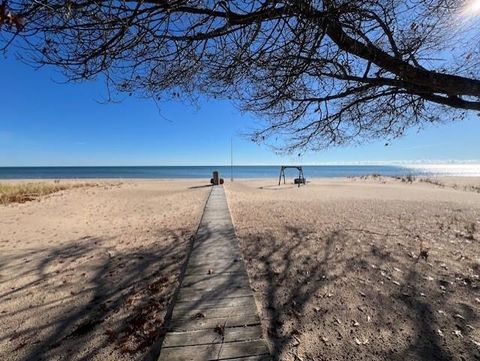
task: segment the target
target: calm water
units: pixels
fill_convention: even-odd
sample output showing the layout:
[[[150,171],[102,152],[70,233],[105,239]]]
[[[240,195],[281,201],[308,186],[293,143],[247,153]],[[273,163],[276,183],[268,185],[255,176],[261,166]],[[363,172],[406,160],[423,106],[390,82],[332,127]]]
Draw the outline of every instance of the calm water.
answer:
[[[231,172],[230,166],[141,166],[133,167],[129,166],[119,167],[0,167],[0,179],[38,179],[45,178],[49,179],[96,178],[143,178],[147,179],[162,178],[210,178],[212,171],[218,170],[223,178],[230,178]],[[395,166],[347,165],[303,166],[305,178],[326,177],[335,177],[358,176],[376,173],[388,176],[400,176],[408,174],[423,175],[480,176],[480,165],[439,165]],[[233,178],[264,178],[279,177],[279,166],[233,166]],[[293,169],[289,169],[286,176],[293,177],[299,173]]]

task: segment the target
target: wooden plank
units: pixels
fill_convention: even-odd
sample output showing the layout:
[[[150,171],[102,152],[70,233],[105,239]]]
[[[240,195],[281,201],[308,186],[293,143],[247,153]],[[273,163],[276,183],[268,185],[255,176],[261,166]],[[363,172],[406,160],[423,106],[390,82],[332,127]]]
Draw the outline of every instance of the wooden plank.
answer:
[[[233,281],[240,284],[248,285],[248,277],[246,273],[242,275],[235,274],[235,275],[217,273],[213,273],[209,274],[208,273],[204,274],[188,275],[183,278],[182,287],[187,287],[205,284],[222,284],[226,282],[231,282]]]
[[[231,244],[233,245],[237,244],[236,240],[232,238],[232,234],[226,233],[228,234],[217,232],[207,232],[209,233],[202,237],[196,237],[195,241],[194,246],[195,247],[200,244],[209,243],[213,243],[223,241],[227,241]]]
[[[250,356],[238,358],[229,358],[228,361],[272,361],[272,357],[268,354],[264,354],[266,355]]]
[[[224,317],[199,318],[197,319],[187,319],[181,318],[172,320],[170,327],[170,331],[189,331],[205,329],[213,329],[219,326],[225,325],[231,327],[239,327],[255,325],[260,325],[260,320],[257,314],[231,314]]]
[[[227,286],[228,287],[249,287],[249,283],[248,276],[245,274],[241,275],[233,274],[224,275],[226,274],[205,274],[201,275],[189,275],[185,277],[182,283],[181,287],[189,287],[193,289],[203,289],[207,290],[219,287]]]
[[[268,355],[268,350],[263,340],[254,340],[250,341],[225,343],[216,343],[208,345],[200,345],[180,347],[171,347],[162,349],[159,361],[211,361],[245,357],[248,356]]]
[[[174,309],[193,309],[195,308],[200,309],[205,308],[205,309],[217,307],[240,307],[247,304],[252,306],[256,308],[254,298],[252,294],[242,297],[211,300],[210,301],[202,300],[202,302],[194,301],[177,301]]]
[[[202,222],[201,226],[206,228],[206,234],[210,233],[211,234],[216,233],[217,236],[223,235],[233,237],[234,233],[233,229],[229,229],[233,226],[230,219],[223,219],[217,218],[215,219],[211,218],[213,219],[202,221]]]
[[[221,246],[217,249],[214,244],[208,247],[200,247],[197,249],[193,250],[190,256],[190,259],[195,260],[200,260],[208,258],[207,253],[219,257],[219,259],[231,259],[232,261],[236,258],[240,256],[240,248],[229,248],[226,246]],[[215,260],[214,258],[211,260]]]
[[[236,263],[240,263],[243,267],[243,260],[239,258],[235,257],[222,257],[218,256],[204,257],[196,257],[189,260],[188,267],[207,267],[207,266],[219,268],[220,267],[234,267],[233,264]],[[240,265],[236,267],[242,268]]]
[[[197,345],[205,344],[220,343],[222,342],[222,338],[214,329],[208,329],[204,330],[200,330],[184,332],[171,332],[166,335],[163,344],[163,348],[169,347]],[[260,327],[256,326],[248,326],[242,327],[225,328],[223,342],[233,342],[254,340],[262,338],[262,332]]]
[[[217,255],[215,258],[215,256],[207,257],[196,257],[192,259],[189,260],[188,266],[193,267],[205,266],[212,265],[212,267],[216,267],[215,264],[220,264],[220,267],[225,267],[233,264],[234,263],[239,263],[243,265],[243,259],[242,259],[238,257],[233,258],[231,257],[221,257]]]
[[[206,234],[210,233],[218,232],[218,235],[222,235],[227,236],[234,237],[235,235],[232,224],[230,220],[226,220],[212,219],[211,221],[209,220],[202,221],[201,227],[205,227],[204,233],[200,234]]]
[[[241,260],[239,257],[238,253],[230,252],[228,253],[217,250],[212,249],[210,250],[204,250],[201,254],[196,252],[192,254],[191,260],[193,264],[197,264],[202,262],[209,263],[214,262],[218,260],[223,260],[233,262]]]
[[[228,279],[222,280],[218,279],[216,280],[210,280],[200,281],[186,285],[182,285],[181,290],[185,291],[189,290],[193,292],[203,292],[207,294],[211,292],[224,291],[228,291],[240,289],[245,289],[249,286],[248,279],[237,279],[239,280],[232,279]]]
[[[199,255],[203,255],[204,252],[209,251],[216,251],[220,255],[224,253],[227,254],[234,254],[235,256],[239,255],[241,251],[239,247],[223,242],[217,243],[213,242],[210,244],[202,244],[192,250],[191,257]]]
[[[202,253],[208,250],[210,251],[215,250],[219,252],[234,251],[238,255],[240,254],[241,250],[239,246],[231,243],[231,241],[220,240],[218,241],[206,241],[201,244],[195,245],[192,251],[192,256],[200,252]]]
[[[238,244],[239,243],[234,243],[230,240],[226,239],[222,237],[215,240],[212,240],[204,241],[200,243],[196,243],[193,248],[193,252],[200,252],[208,248],[212,248],[213,247],[217,249],[226,250],[233,250],[239,253],[240,253],[241,250]]]
[[[190,273],[197,269],[198,269],[198,274],[203,274],[208,273],[209,270],[217,274],[225,272],[237,272],[242,271],[246,272],[243,262],[236,262],[231,259],[217,259],[209,262],[203,259],[195,259],[190,263],[189,263],[185,272]],[[202,271],[206,271],[205,273]]]
[[[213,261],[217,259],[229,259],[233,261],[239,256],[240,250],[233,249],[229,247],[219,247],[218,249],[213,247],[203,247],[200,249],[194,250],[191,255],[192,263],[198,260]]]
[[[243,296],[247,296],[251,295],[251,289],[240,288],[216,289],[205,291],[207,290],[194,290],[186,288],[181,288],[178,296],[178,300],[186,300],[184,301],[199,300],[207,301],[218,300],[224,298],[234,298]]]
[[[192,252],[191,256],[190,256],[188,265],[197,265],[203,263],[209,263],[216,262],[229,263],[240,262],[244,259],[242,259],[240,251],[235,255],[229,254],[231,255],[225,255],[219,252],[212,253],[213,249],[210,253],[211,257],[207,257],[205,254],[205,248],[201,253],[196,251]]]
[[[195,242],[193,246],[193,249],[195,249],[202,245],[208,244],[210,245],[215,244],[213,245],[218,245],[224,243],[231,246],[236,247],[238,246],[238,242],[235,241],[230,235],[226,234],[216,234],[215,236],[211,235],[203,239],[197,240]]]
[[[220,307],[216,306],[212,307],[208,307],[196,306],[194,304],[192,308],[175,308],[172,315],[172,319],[192,319],[201,317],[205,318],[218,317],[227,317],[233,314],[255,314],[256,312],[255,304],[250,303],[246,303],[246,304],[234,306]]]
[[[238,263],[239,265],[243,264],[242,259],[239,257],[231,258],[233,257],[223,258],[223,257],[215,259],[216,258],[210,259],[206,259],[203,257],[199,257],[198,255],[194,257],[191,257],[189,260],[188,266],[201,266],[212,265],[212,267],[222,267],[231,265],[234,263]]]

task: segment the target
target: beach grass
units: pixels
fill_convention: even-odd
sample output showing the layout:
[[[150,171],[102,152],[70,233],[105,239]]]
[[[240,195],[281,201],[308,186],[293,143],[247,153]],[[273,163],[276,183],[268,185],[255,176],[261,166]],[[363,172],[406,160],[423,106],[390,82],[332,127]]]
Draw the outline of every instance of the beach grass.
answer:
[[[34,200],[39,197],[54,193],[59,191],[76,188],[98,186],[98,183],[90,182],[67,182],[61,183],[58,181],[50,182],[6,183],[0,183],[0,205],[6,205],[12,203],[22,203]]]

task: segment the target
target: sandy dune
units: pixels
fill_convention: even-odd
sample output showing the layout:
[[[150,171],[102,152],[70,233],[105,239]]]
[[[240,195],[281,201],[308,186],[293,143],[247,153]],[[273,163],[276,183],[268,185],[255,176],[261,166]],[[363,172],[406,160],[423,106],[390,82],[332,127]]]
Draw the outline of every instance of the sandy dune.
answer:
[[[305,360],[477,360],[480,356],[480,193],[473,191],[480,183],[479,179],[439,179],[440,185],[418,182],[407,184],[400,180],[378,178],[332,179],[316,180],[304,187],[298,188],[292,185],[276,186],[274,180],[236,182],[227,185],[227,194],[237,234],[240,238],[248,270],[263,321],[264,330],[278,359],[292,361]],[[471,191],[462,190],[466,184]]]
[[[143,359],[155,339],[177,281],[177,277],[191,236],[195,233],[209,189],[201,186],[201,181],[128,181],[116,186],[85,188],[63,191],[31,202],[0,206],[0,355],[1,361],[14,360],[128,360]]]

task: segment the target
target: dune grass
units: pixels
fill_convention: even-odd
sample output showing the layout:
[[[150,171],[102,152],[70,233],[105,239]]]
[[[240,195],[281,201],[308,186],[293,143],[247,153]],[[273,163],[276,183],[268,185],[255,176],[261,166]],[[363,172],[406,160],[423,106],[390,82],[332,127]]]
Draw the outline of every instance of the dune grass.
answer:
[[[34,200],[39,197],[57,192],[62,190],[85,187],[91,187],[98,186],[98,183],[90,182],[70,182],[60,183],[58,180],[53,182],[40,182],[18,183],[0,183],[0,205],[6,205],[10,203],[21,203]]]

